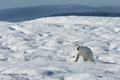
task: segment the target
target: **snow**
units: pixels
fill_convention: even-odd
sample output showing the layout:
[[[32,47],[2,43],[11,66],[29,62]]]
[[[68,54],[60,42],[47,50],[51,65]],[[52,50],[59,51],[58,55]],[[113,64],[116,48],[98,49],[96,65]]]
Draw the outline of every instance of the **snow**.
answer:
[[[95,17],[89,16],[91,17],[79,16],[68,16],[64,17],[60,16],[62,17],[52,17],[40,18],[33,20],[29,21],[12,23],[10,22],[0,22],[0,80],[120,80],[120,47],[119,49],[120,43],[120,37],[119,39],[120,33],[120,18],[118,17]],[[75,54],[75,50],[74,46],[78,44],[84,46],[88,46],[92,50],[94,57],[95,63],[86,61],[83,61],[83,59],[81,56],[78,62],[73,62],[74,60]]]

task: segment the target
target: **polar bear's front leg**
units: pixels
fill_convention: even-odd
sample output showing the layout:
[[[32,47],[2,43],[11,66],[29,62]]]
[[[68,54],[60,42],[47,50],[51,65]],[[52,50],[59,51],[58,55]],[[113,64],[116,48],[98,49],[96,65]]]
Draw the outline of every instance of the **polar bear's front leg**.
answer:
[[[77,52],[75,58],[74,62],[77,62],[79,58],[79,54]]]

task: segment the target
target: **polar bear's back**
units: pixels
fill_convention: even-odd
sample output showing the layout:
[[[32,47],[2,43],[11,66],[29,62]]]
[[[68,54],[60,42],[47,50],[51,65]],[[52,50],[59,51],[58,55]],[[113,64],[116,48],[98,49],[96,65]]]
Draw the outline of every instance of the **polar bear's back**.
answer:
[[[92,52],[91,49],[85,46],[81,46],[80,49],[80,50]]]
[[[80,49],[79,49],[82,55],[86,55],[87,53],[88,56],[93,55],[91,49],[85,46],[81,46]]]

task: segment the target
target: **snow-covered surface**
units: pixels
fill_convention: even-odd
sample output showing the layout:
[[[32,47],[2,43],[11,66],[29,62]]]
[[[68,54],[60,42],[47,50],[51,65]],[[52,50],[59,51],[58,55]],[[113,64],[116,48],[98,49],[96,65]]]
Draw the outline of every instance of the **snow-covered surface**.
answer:
[[[0,80],[120,80],[120,18],[116,17],[117,18],[110,17],[112,18],[106,17],[88,17],[72,16],[68,16],[66,17],[54,17],[42,18],[30,21],[15,23],[4,22],[0,22]],[[79,44],[84,46],[88,46],[93,52],[95,63],[91,62],[84,62],[82,57],[81,56],[78,62],[73,62],[75,55],[75,50],[74,45]]]

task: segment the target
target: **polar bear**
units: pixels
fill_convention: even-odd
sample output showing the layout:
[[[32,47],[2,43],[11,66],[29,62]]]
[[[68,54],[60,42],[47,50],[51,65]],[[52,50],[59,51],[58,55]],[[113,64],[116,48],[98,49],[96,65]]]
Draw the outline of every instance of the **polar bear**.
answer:
[[[84,60],[85,61],[89,61],[94,62],[93,55],[93,54],[90,48],[83,46],[75,46],[76,52],[76,54],[74,62],[77,62],[79,58],[79,56],[82,56]]]

